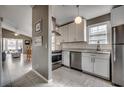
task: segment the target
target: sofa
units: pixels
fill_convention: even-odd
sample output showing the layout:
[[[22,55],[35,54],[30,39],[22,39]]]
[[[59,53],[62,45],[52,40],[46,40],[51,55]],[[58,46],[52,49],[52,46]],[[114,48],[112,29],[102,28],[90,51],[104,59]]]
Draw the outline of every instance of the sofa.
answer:
[[[4,62],[6,59],[6,54],[4,50],[2,53],[2,61]]]

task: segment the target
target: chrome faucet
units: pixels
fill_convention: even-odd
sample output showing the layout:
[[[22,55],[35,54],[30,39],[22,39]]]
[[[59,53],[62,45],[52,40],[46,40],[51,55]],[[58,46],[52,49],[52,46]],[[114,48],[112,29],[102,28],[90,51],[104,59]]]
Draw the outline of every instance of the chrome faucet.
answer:
[[[100,42],[98,39],[97,44],[97,51],[101,51]]]

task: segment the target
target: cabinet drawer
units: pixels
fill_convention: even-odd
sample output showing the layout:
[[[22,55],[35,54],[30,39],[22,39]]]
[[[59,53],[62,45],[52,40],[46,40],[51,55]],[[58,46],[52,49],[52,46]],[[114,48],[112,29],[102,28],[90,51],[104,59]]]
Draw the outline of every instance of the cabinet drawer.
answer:
[[[108,59],[110,58],[110,54],[91,54],[95,56],[95,58]]]
[[[85,57],[90,56],[91,56],[91,53],[82,53],[82,56],[87,56]]]
[[[82,56],[92,56],[98,58],[109,59],[110,58],[110,54],[102,54],[98,53],[100,54],[94,53],[82,53]]]

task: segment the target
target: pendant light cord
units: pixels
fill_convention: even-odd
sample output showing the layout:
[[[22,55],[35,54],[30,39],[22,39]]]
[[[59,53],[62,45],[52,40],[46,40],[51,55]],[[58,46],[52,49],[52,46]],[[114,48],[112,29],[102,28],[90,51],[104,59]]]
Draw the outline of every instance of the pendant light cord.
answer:
[[[78,11],[77,15],[78,14],[77,16],[79,16],[79,5],[76,6],[78,10],[77,13]]]
[[[78,17],[79,15],[79,4],[78,6]]]

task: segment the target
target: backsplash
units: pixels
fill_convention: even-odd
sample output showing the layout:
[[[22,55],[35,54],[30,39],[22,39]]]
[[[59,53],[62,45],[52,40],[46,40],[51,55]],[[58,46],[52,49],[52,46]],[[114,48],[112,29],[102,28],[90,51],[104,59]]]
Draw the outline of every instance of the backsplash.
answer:
[[[78,49],[76,48],[81,49],[96,49],[97,47],[97,45],[95,44],[90,44],[84,43],[80,42],[82,43],[63,43],[62,45],[62,49],[73,48],[75,48]],[[100,45],[101,49],[106,49],[111,50],[112,48],[110,44],[104,45],[106,44],[102,44]]]

